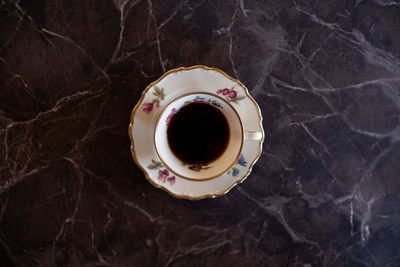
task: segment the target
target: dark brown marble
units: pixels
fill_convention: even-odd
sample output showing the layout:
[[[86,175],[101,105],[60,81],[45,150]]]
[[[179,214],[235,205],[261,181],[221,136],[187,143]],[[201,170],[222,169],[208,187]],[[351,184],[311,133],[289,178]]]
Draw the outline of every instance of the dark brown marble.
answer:
[[[298,0],[242,1],[66,0],[6,1],[0,4],[0,266],[333,266],[400,266],[400,1],[370,0],[310,1]],[[198,64],[218,67],[245,83],[262,109],[266,139],[263,153],[249,178],[225,196],[193,202],[174,198],[150,184],[132,160],[129,148],[128,127],[131,111],[145,86],[171,68]]]

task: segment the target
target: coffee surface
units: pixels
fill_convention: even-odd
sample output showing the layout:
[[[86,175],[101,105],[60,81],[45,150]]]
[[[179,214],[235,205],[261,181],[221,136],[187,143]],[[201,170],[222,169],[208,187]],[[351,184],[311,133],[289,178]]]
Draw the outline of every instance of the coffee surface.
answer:
[[[183,107],[170,119],[167,130],[168,141],[170,148],[177,158],[188,164],[206,164],[218,158],[223,153],[227,146],[229,139],[229,128],[227,120],[219,108],[207,103],[198,102],[194,102]]]

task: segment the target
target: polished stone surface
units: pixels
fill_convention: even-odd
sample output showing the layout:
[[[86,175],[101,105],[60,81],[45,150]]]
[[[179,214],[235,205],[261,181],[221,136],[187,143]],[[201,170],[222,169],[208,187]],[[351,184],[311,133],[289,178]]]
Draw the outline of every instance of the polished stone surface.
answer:
[[[400,266],[400,2],[395,0],[357,0],[321,1],[317,0],[163,1],[148,0],[7,1],[0,2],[0,266],[350,266]],[[193,202],[174,198],[150,184],[131,158],[128,128],[130,113],[145,87],[169,69],[197,64],[218,67],[245,84],[261,107],[267,136],[262,155],[248,179],[225,196]]]

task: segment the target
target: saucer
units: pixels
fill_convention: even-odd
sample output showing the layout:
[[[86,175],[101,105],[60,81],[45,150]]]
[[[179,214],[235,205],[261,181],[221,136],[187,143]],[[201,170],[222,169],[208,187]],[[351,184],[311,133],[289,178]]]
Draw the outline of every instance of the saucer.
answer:
[[[219,69],[199,65],[186,68],[182,67],[168,71],[144,90],[140,99],[132,111],[129,129],[132,156],[138,166],[144,173],[148,181],[156,187],[164,190],[175,197],[193,200],[224,195],[237,184],[243,182],[251,172],[253,166],[261,154],[264,135],[260,108],[250,95],[246,87],[239,81],[229,76]],[[245,141],[239,158],[232,168],[222,175],[214,179],[205,181],[191,181],[173,174],[163,165],[156,152],[154,141],[154,131],[157,120],[163,108],[175,99],[182,95],[193,92],[204,92],[224,98],[231,103],[242,120],[245,131],[263,133],[260,141]]]

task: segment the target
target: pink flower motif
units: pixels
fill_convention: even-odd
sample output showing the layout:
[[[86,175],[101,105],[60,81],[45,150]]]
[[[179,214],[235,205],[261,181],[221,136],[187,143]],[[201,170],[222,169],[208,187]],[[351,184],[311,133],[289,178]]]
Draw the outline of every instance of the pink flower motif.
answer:
[[[228,97],[234,99],[232,98],[236,98],[237,94],[236,91],[233,90],[229,92]]]
[[[159,180],[164,181],[165,181],[165,180],[168,176],[169,175],[169,171],[166,169],[165,168],[162,172],[160,171],[158,178]]]
[[[199,172],[202,168],[202,166],[198,165],[195,165],[187,167],[190,169],[190,170]]]
[[[162,106],[158,103],[156,105],[157,110],[158,109]]]
[[[217,94],[221,94],[223,91],[224,90],[220,89],[217,91]]]
[[[169,181],[172,186],[176,181],[176,180],[175,176],[172,176]]]
[[[230,90],[229,92],[229,89],[225,88],[224,90],[223,88],[222,94],[225,95],[229,94]]]
[[[153,109],[154,103],[150,102],[146,102],[148,103],[144,103],[145,108],[142,110],[148,113],[150,113]]]
[[[176,112],[176,108],[173,108],[171,111],[171,112],[168,116],[166,120],[166,122],[167,124],[175,113]]]

